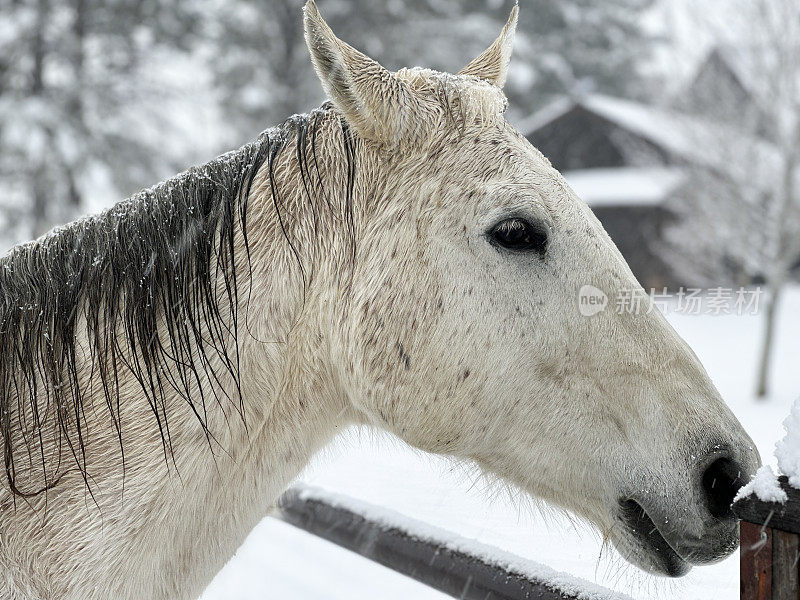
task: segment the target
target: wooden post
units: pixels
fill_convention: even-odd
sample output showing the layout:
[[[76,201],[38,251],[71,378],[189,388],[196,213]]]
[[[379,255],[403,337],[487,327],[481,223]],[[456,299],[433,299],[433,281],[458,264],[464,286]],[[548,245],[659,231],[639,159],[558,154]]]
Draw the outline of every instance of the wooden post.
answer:
[[[772,600],[772,596],[773,532],[771,528],[742,521],[740,525],[741,542],[740,555],[740,600]]]
[[[779,482],[789,498],[785,504],[764,502],[751,495],[736,502],[733,507],[734,512],[740,519],[741,544],[740,553],[740,600],[800,600],[800,573],[798,569],[798,558],[800,551],[800,490],[790,487],[786,477],[780,477]]]

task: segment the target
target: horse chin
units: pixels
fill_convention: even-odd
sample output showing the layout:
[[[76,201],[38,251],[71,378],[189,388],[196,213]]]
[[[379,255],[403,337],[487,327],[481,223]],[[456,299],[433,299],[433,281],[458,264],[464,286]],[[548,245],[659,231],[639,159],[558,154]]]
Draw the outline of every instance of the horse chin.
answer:
[[[680,577],[686,574],[691,568],[691,564],[682,558],[666,540],[644,508],[636,500],[628,499],[619,501],[618,519],[622,526],[620,535],[612,536],[612,541],[617,549],[624,558],[641,569],[651,574],[672,577]]]

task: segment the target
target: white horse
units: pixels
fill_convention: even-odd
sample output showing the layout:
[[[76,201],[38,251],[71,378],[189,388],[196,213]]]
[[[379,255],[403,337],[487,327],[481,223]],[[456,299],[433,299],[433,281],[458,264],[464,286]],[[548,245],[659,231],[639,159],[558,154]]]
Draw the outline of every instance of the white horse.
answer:
[[[751,441],[725,405],[695,356],[657,311],[580,313],[577,298],[582,285],[592,285],[613,298],[620,289],[643,292],[599,222],[542,155],[504,119],[504,85],[518,9],[514,8],[498,40],[456,75],[415,68],[393,73],[335,37],[310,0],[305,8],[305,36],[314,67],[332,103],[265,133],[256,142],[129,199],[103,215],[82,220],[15,250],[0,261],[0,417],[7,481],[0,491],[0,599],[189,599],[197,596],[312,456],[343,428],[356,422],[382,428],[422,450],[470,461],[525,492],[588,519],[632,562],[650,572],[675,576],[731,553],[739,540],[729,505],[739,483],[753,473],[760,461]]]

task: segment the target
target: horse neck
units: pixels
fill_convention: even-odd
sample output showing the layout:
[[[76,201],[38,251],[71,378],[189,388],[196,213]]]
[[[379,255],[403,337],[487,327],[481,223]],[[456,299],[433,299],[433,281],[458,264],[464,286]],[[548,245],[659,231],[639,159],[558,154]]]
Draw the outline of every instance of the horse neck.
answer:
[[[348,166],[332,147],[340,148],[343,142],[338,115],[330,113],[321,125],[314,165],[301,166],[292,140],[271,167],[266,164],[250,197],[249,236],[251,240],[247,258],[239,247],[240,263],[248,262],[239,301],[241,366],[239,376],[245,416],[229,436],[230,447],[222,452],[234,466],[229,477],[241,479],[224,486],[233,496],[248,497],[242,488],[255,481],[257,504],[271,503],[312,457],[351,417],[342,379],[329,352],[332,345],[341,345],[341,339],[333,330],[342,297],[340,291],[346,284],[351,250],[350,228],[345,217]],[[230,417],[224,424],[230,429]],[[312,144],[310,135],[304,143]]]
[[[247,336],[242,340],[241,373],[244,418],[229,414],[225,423],[219,413],[215,416],[218,445],[213,455],[193,424],[187,426],[190,433],[174,442],[177,472],[154,484],[152,471],[144,481],[126,483],[125,504],[138,506],[137,514],[146,515],[147,522],[139,523],[141,533],[134,543],[121,535],[118,541],[126,546],[118,555],[126,557],[124,566],[116,565],[107,578],[120,588],[112,596],[128,600],[141,597],[195,599],[260,520],[266,516],[282,492],[312,458],[348,420],[347,410],[337,394],[324,357],[318,350],[319,338],[311,324],[301,320],[286,339],[273,343]],[[139,499],[134,496],[143,483],[146,487]],[[166,552],[154,553],[151,548],[168,548]],[[127,576],[119,576],[119,568],[129,570]],[[157,581],[153,581],[152,573],[160,574]],[[86,573],[87,578],[97,577],[92,573]],[[179,438],[183,432],[173,432]]]
[[[228,418],[219,428],[229,432],[215,460],[206,459],[191,466],[195,483],[187,486],[184,473],[174,501],[185,507],[187,502],[204,527],[184,523],[178,510],[168,516],[180,524],[181,534],[171,533],[173,546],[187,532],[184,545],[192,551],[173,555],[191,555],[198,583],[221,566],[218,561],[229,556],[274,503],[279,495],[335,433],[354,419],[346,400],[345,386],[327,350],[342,340],[333,332],[334,312],[342,307],[340,290],[347,280],[346,265],[350,254],[348,225],[334,207],[345,207],[346,165],[328,162],[319,166],[328,190],[312,190],[313,198],[309,202],[307,182],[303,185],[295,152],[283,152],[274,169],[280,180],[271,185],[264,178],[250,195],[251,280],[244,281],[240,307],[241,389],[244,406],[244,421]],[[283,222],[277,220],[273,190],[278,190]],[[182,572],[181,565],[161,565],[160,572]],[[179,449],[182,457],[191,464],[197,455]],[[341,143],[327,131],[324,144]],[[175,587],[174,597],[183,597],[186,587]],[[322,148],[319,154],[330,156],[329,148]]]
[[[67,589],[84,590],[86,581],[97,581],[99,590],[114,590],[97,598],[115,597],[126,600],[144,597],[183,600],[196,598],[260,520],[266,516],[283,490],[307,464],[316,451],[327,443],[344,421],[344,412],[328,391],[330,386],[319,366],[314,367],[312,355],[303,350],[300,339],[283,346],[256,353],[245,348],[242,355],[242,373],[246,418],[244,423],[233,415],[218,437],[223,448],[212,456],[205,441],[195,433],[175,442],[177,472],[168,477],[159,477],[155,469],[129,478],[126,484],[125,505],[136,507],[135,514],[141,517],[134,523],[124,517],[119,520],[137,531],[135,539],[121,531],[103,540],[90,540],[106,545],[86,551],[87,555],[108,555],[122,558],[121,562],[109,562],[107,571],[99,572],[96,566],[82,573],[81,551],[77,553],[76,578]],[[111,511],[104,505],[101,518],[107,519],[124,506],[117,504]]]
[[[278,222],[270,186],[262,169],[257,187],[251,190],[248,227],[250,242],[249,257],[241,244],[236,250],[241,268],[239,303],[239,386],[241,393],[241,416],[223,397],[221,406],[210,400],[205,420],[210,439],[184,398],[175,392],[165,394],[171,439],[167,460],[152,412],[132,377],[122,376],[121,391],[126,402],[123,435],[126,468],[123,477],[116,437],[108,422],[86,423],[94,434],[87,468],[93,479],[97,510],[90,507],[79,520],[70,520],[70,506],[84,505],[86,492],[82,478],[70,475],[51,492],[46,510],[63,514],[50,520],[40,538],[57,540],[43,554],[41,564],[63,564],[65,576],[52,588],[85,592],[88,581],[106,597],[195,598],[270,508],[287,485],[350,418],[341,381],[326,351],[333,344],[330,311],[337,301],[341,270],[335,266],[344,251],[338,237],[343,220],[326,208],[314,213],[306,200],[295,152],[288,147],[275,162],[284,224]],[[334,204],[347,167],[335,165],[328,170],[329,200]],[[109,536],[91,535],[102,523],[123,522],[128,529]],[[283,232],[293,240],[315,240],[315,246],[297,246],[304,270]],[[104,400],[98,381],[89,403],[102,407]],[[236,386],[228,380],[228,397],[237,399]],[[101,565],[86,558],[105,557]],[[38,500],[30,504],[35,513]]]

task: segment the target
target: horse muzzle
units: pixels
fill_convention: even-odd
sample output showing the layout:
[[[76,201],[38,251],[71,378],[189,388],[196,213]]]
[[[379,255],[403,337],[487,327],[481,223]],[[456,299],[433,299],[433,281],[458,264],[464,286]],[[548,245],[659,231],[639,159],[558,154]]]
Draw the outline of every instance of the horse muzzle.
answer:
[[[626,559],[643,569],[654,574],[678,577],[687,573],[693,565],[711,564],[723,559],[735,550],[739,542],[738,524],[730,507],[738,489],[749,480],[759,463],[758,455],[752,448],[742,453],[738,460],[732,451],[716,449],[698,461],[685,492],[672,495],[651,494],[639,492],[625,495],[619,499],[615,517],[621,531],[611,538],[620,552]]]

